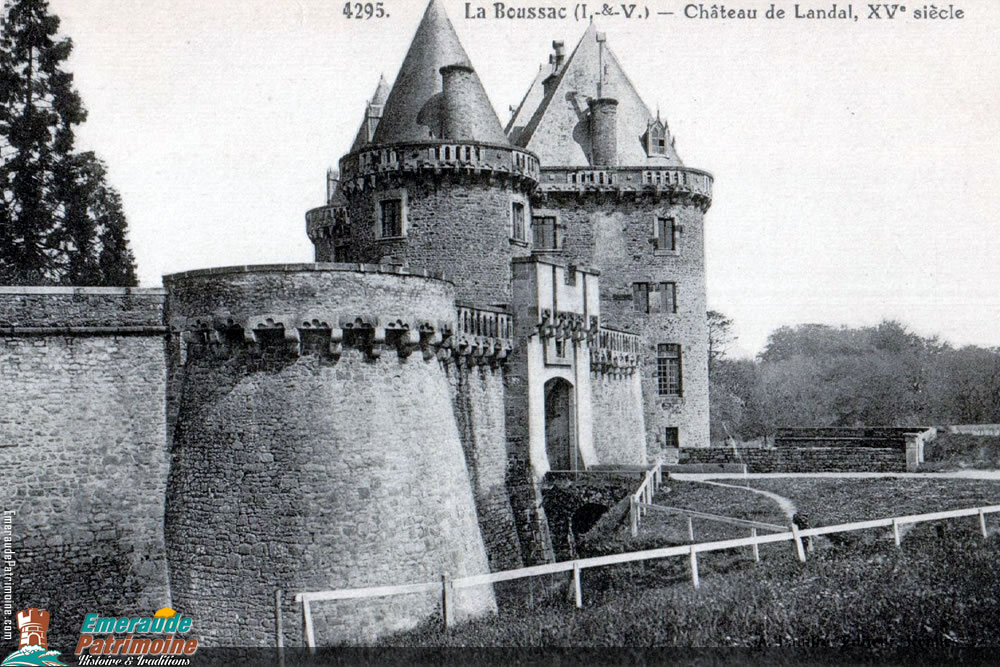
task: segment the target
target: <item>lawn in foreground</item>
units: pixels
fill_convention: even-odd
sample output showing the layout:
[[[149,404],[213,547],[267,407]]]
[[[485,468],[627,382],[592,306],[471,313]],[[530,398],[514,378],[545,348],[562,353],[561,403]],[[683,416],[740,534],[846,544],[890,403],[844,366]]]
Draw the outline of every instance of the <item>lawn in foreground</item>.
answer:
[[[898,550],[887,540],[874,544],[819,548],[804,565],[789,554],[772,555],[756,566],[748,559],[724,573],[708,573],[697,590],[683,577],[681,559],[590,570],[583,573],[584,609],[575,609],[566,596],[566,587],[552,584],[547,597],[530,606],[523,599],[503,605],[498,617],[475,621],[445,632],[434,622],[415,631],[383,639],[382,646],[601,646],[852,647],[856,648],[1000,646],[1000,626],[995,621],[1000,610],[1000,540],[994,537],[985,541],[971,532],[957,531],[942,537],[929,530],[915,531]]]

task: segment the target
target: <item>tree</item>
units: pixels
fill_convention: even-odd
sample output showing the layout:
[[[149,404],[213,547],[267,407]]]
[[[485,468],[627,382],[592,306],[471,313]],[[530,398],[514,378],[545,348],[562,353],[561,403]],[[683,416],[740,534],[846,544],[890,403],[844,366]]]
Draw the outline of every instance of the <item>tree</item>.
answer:
[[[106,168],[94,154],[74,152],[74,127],[86,120],[86,110],[72,84],[73,76],[60,68],[72,51],[72,40],[58,37],[59,18],[49,13],[47,0],[14,0],[9,7],[0,40],[0,284],[27,284],[135,285],[135,263],[127,241],[127,225],[118,193],[105,183]]]
[[[733,320],[718,311],[710,310],[707,315],[709,338],[708,342],[709,368],[717,361],[725,356],[728,346],[734,339],[732,332]]]

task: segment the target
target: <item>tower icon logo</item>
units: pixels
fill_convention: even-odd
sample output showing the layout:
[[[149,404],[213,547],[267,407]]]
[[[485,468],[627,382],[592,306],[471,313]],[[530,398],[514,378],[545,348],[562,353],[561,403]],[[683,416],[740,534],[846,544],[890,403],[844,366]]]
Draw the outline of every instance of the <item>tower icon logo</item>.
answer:
[[[18,646],[18,650],[8,656],[0,663],[0,667],[29,667],[59,665],[66,664],[58,660],[59,651],[49,650],[46,635],[49,629],[50,615],[48,611],[35,608],[30,608],[18,612],[17,617],[18,628],[20,635]]]

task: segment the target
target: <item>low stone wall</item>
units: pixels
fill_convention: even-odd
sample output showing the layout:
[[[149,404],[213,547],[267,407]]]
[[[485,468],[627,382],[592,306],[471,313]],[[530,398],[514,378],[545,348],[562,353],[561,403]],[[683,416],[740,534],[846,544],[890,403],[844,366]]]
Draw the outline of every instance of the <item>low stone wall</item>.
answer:
[[[1000,424],[968,424],[964,425],[949,425],[948,432],[955,434],[961,434],[977,436],[1000,436]]]
[[[844,447],[785,449],[741,448],[735,451],[731,448],[681,449],[680,464],[744,464],[750,473],[786,472],[905,472],[907,468],[904,452],[898,449]]]

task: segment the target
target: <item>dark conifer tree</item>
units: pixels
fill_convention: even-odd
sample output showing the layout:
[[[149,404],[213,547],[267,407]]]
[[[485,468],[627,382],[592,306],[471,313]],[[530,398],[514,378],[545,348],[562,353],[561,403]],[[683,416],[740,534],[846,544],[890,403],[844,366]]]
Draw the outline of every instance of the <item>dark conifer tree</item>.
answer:
[[[5,14],[0,46],[0,284],[135,285],[135,263],[126,238],[127,225],[118,193],[105,183],[106,170],[95,154],[74,152],[74,127],[87,118],[81,99],[73,87],[73,76],[61,68],[72,49],[71,39],[58,37],[59,18],[49,13],[47,0],[12,0]]]

